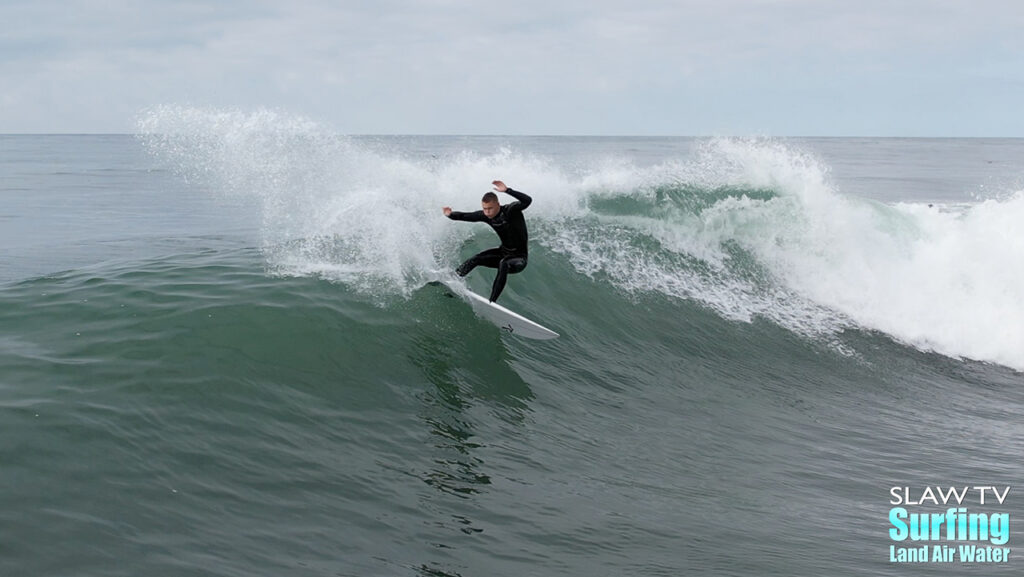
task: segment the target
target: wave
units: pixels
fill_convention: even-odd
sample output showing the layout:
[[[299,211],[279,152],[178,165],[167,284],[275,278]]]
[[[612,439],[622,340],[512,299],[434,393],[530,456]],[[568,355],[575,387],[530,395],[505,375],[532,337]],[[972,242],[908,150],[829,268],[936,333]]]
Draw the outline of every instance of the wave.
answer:
[[[473,209],[490,181],[498,177],[535,197],[528,216],[533,241],[599,286],[629,295],[655,294],[693,302],[730,321],[748,323],[762,318],[803,336],[832,341],[851,327],[876,331],[921,350],[997,363],[1024,371],[1024,305],[1018,295],[1024,283],[1024,235],[1015,224],[1024,216],[1024,192],[1008,190],[1004,197],[958,207],[909,203],[887,204],[841,194],[820,158],[787,142],[767,139],[709,139],[696,142],[688,155],[653,166],[638,166],[627,157],[602,157],[571,165],[508,146],[491,155],[464,150],[435,155],[383,150],[335,133],[307,119],[269,111],[244,112],[168,106],[147,111],[139,121],[139,135],[146,147],[188,181],[198,181],[221,194],[242,196],[261,206],[262,253],[269,269],[276,274],[325,277],[381,301],[409,297],[439,270],[450,269],[469,253],[492,244],[491,232],[442,218],[440,206]],[[556,271],[528,282],[560,286]]]

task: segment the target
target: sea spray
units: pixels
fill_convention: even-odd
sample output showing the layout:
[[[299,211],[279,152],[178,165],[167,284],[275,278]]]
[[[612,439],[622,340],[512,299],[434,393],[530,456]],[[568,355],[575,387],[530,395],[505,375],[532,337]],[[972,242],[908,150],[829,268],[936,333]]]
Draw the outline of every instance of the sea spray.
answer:
[[[441,214],[441,206],[450,205],[473,209],[493,178],[503,177],[515,184],[554,180],[545,163],[504,151],[488,157],[465,152],[443,164],[418,163],[395,156],[386,156],[326,130],[309,120],[270,111],[226,111],[167,106],[151,109],[138,121],[143,144],[188,180],[201,182],[218,193],[243,196],[260,205],[262,214],[262,247],[270,269],[281,274],[312,274],[339,281],[375,297],[409,294],[439,269],[455,268],[461,245],[474,234],[474,228],[453,226]],[[558,204],[548,197],[544,203],[557,210]]]
[[[1024,370],[1024,307],[1019,288],[1024,285],[1024,235],[1016,225],[1024,215],[1024,196],[1017,192],[956,209],[918,204],[887,204],[843,194],[825,163],[814,154],[777,139],[698,139],[688,154],[650,166],[637,166],[627,155],[596,157],[569,166],[509,146],[486,154],[470,149],[424,159],[377,149],[350,137],[340,136],[307,119],[266,111],[246,112],[161,106],[145,113],[138,126],[146,146],[188,180],[200,182],[221,194],[241,195],[261,205],[263,250],[269,269],[282,274],[319,275],[381,299],[412,294],[434,271],[452,268],[463,257],[495,242],[485,229],[452,224],[440,215],[441,205],[473,210],[491,179],[501,178],[536,198],[527,216],[533,245],[594,281],[631,294],[653,293],[694,301],[737,323],[765,319],[807,337],[840,344],[843,331],[856,327],[880,331],[923,350],[996,362]],[[527,273],[516,282],[546,282]]]

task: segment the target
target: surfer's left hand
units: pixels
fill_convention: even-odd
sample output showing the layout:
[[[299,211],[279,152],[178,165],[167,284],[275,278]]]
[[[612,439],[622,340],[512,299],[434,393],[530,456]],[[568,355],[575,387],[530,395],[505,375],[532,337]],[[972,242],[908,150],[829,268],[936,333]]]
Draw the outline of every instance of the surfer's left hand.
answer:
[[[501,180],[496,180],[492,182],[496,191],[504,193],[509,189]]]

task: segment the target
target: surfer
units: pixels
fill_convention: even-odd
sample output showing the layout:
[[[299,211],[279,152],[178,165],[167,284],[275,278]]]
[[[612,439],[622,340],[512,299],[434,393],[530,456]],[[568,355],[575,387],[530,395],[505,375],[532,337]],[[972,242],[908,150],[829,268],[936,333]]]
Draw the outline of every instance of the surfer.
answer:
[[[449,207],[443,207],[443,212],[449,219],[470,222],[486,222],[498,235],[501,241],[501,246],[480,252],[462,263],[456,270],[457,274],[464,277],[477,266],[496,268],[498,272],[493,283],[489,301],[496,302],[505,285],[508,274],[515,274],[525,269],[527,265],[528,247],[528,232],[522,212],[531,204],[533,198],[523,193],[509,188],[501,180],[494,180],[493,183],[495,191],[509,194],[518,200],[502,206],[495,192],[486,192],[481,201],[482,210],[468,213],[454,211]]]

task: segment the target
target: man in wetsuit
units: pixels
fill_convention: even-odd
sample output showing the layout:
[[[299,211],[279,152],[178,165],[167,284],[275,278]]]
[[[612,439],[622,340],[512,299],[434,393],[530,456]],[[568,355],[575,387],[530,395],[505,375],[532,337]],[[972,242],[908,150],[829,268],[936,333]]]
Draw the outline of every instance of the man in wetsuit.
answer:
[[[460,265],[456,271],[459,276],[466,276],[475,266],[483,266],[498,269],[488,301],[495,302],[505,286],[508,274],[516,274],[527,267],[528,243],[528,233],[522,211],[531,205],[532,197],[507,187],[502,181],[497,180],[492,183],[496,191],[509,194],[518,200],[505,205],[500,205],[497,196],[494,192],[487,192],[482,199],[482,210],[468,213],[454,211],[449,207],[443,207],[444,215],[453,220],[473,222],[486,222],[498,235],[501,241],[501,246],[478,253]]]

